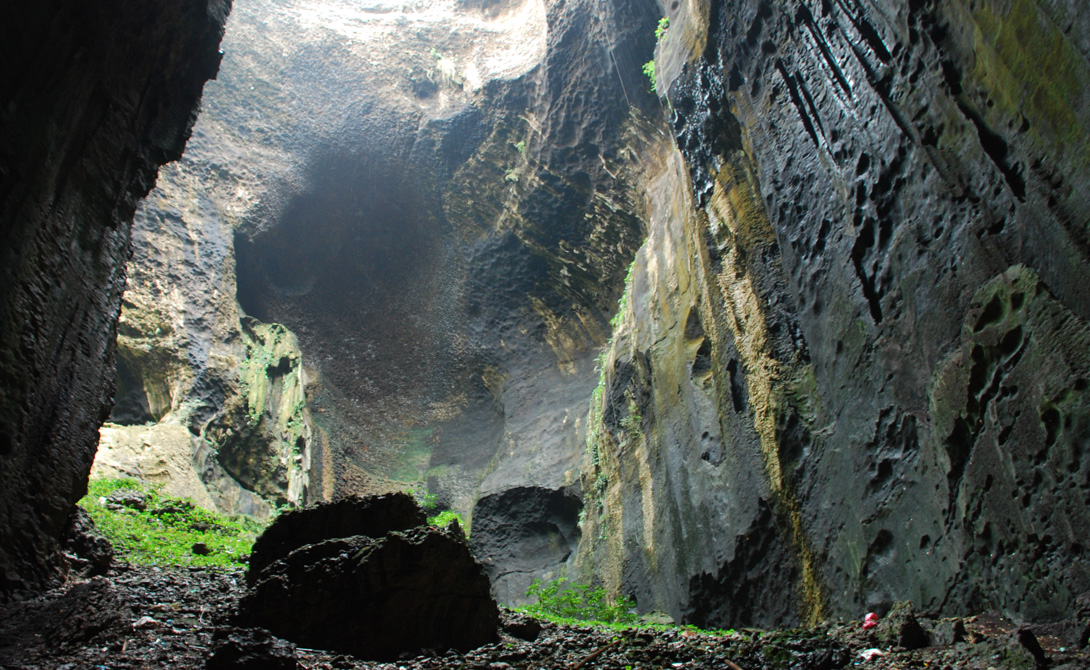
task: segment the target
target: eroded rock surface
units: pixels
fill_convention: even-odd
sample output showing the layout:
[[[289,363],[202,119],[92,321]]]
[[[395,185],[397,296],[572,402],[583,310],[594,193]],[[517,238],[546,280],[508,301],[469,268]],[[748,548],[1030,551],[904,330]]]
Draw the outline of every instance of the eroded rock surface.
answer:
[[[577,546],[580,536],[579,524],[582,502],[570,491],[530,487],[514,487],[495,494],[480,497],[473,511],[474,522],[471,545],[475,555],[482,557],[496,596],[501,602],[511,605],[523,603],[528,588],[535,578],[556,579]]]
[[[671,5],[669,29],[656,50],[660,87],[669,90],[672,129],[680,161],[668,146],[652,173],[652,231],[633,272],[629,315],[615,334],[596,411],[601,423],[583,482],[598,485],[579,552],[588,567],[646,603],[706,624],[725,625],[755,616],[767,624],[879,610],[906,599],[925,609],[952,612],[991,607],[1031,621],[1068,618],[1090,586],[1080,529],[1089,521],[1085,459],[1090,304],[1083,286],[1090,265],[1085,226],[1088,186],[1085,121],[1090,80],[1083,18],[1070,2],[818,2],[754,0]],[[649,587],[639,574],[662,579]]]

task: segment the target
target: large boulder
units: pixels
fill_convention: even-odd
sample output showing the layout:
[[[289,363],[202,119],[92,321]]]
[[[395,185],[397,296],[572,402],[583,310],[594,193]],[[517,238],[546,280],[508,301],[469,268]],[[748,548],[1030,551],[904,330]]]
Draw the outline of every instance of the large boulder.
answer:
[[[456,525],[444,530],[422,525],[426,518],[409,496],[398,494],[371,498],[351,498],[285,514],[277,520],[255,544],[248,580],[252,588],[240,604],[240,622],[247,626],[260,626],[301,646],[328,649],[372,660],[390,660],[428,650],[471,649],[496,640],[499,614],[484,571],[470,553],[461,530]]]

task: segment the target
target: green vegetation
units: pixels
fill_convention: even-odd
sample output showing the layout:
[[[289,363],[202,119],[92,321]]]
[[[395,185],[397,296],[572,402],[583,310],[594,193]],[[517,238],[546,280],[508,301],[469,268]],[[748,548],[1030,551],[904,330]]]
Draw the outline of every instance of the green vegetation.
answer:
[[[649,78],[651,86],[651,91],[657,93],[656,70],[656,64],[654,58],[642,66],[643,73]],[[662,17],[659,20],[655,30],[656,43],[656,50],[658,43],[662,42],[668,31],[670,22],[668,17]]]
[[[601,437],[603,406],[603,398],[606,382],[606,370],[608,351],[608,347],[597,356],[597,366],[599,373],[599,380],[592,394],[588,416],[586,445],[595,469],[600,466],[599,443]]]
[[[464,520],[457,512],[450,510],[439,511],[438,495],[409,489],[407,492],[414,497],[421,508],[427,516],[427,525],[443,528],[456,521],[463,530],[468,534],[468,529]]]
[[[630,294],[635,264],[635,258],[629,266],[626,276],[625,283],[625,287],[621,297],[618,300],[618,310],[612,318],[610,323],[614,331],[620,326],[623,321],[627,306]]]
[[[655,61],[652,59],[644,64],[642,67],[643,73],[650,79],[651,92],[657,92]]]
[[[544,619],[563,622],[574,621],[629,625],[635,624],[638,620],[634,610],[636,604],[630,599],[623,596],[610,603],[604,588],[574,583],[568,585],[566,579],[560,579],[544,582],[536,578],[527,591],[527,597],[536,598],[536,603],[520,609],[527,614]]]
[[[191,500],[164,496],[157,488],[144,486],[135,479],[92,479],[87,496],[78,502],[92,518],[97,528],[112,544],[120,557],[132,563],[197,566],[235,566],[246,563],[255,538],[264,530],[266,523],[247,516],[230,517],[199,508]],[[130,493],[126,498],[142,501],[142,505],[106,505],[107,497],[114,493]]]
[[[434,526],[442,528],[447,526],[456,521],[463,530],[467,528],[464,521],[458,513],[451,510],[445,510],[433,516],[428,516],[428,524]]]
[[[655,32],[656,39],[659,43],[663,39],[669,27],[670,22],[668,17],[661,17],[658,22]]]

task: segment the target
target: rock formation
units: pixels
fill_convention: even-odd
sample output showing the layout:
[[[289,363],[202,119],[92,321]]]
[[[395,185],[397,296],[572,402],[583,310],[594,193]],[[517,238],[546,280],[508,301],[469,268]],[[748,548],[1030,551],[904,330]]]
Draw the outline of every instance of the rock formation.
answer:
[[[408,495],[402,493],[363,499],[351,498],[282,514],[255,545],[247,580],[253,589],[240,602],[240,622],[263,627],[272,633],[306,647],[334,650],[372,660],[394,660],[403,654],[415,655],[426,649],[443,652],[449,649],[469,650],[496,640],[500,616],[487,577],[470,553],[465,538],[456,523],[446,529],[422,526],[424,515]]]
[[[51,0],[8,7],[0,34],[4,56],[4,74],[0,84],[0,280],[0,552],[0,594],[43,585],[55,576],[60,556],[58,539],[75,501],[82,495],[97,443],[98,428],[109,413],[113,389],[114,341],[130,239],[130,225],[136,203],[153,186],[159,165],[179,157],[190,130],[205,81],[216,74],[220,58],[218,47],[230,4],[228,0],[141,3],[139,7],[109,0],[91,3]]]
[[[901,599],[938,612],[996,608],[1014,617],[1043,621],[1068,616],[1089,585],[1079,530],[1087,523],[1086,416],[1090,303],[1080,285],[1088,269],[1085,111],[1089,81],[1085,24],[1072,3],[800,2],[675,3],[656,53],[659,86],[668,89],[677,152],[667,146],[652,179],[651,233],[636,262],[625,319],[614,334],[592,430],[594,462],[583,477],[598,492],[580,550],[585,569],[698,625],[773,624],[885,610]]]
[[[210,88],[185,159],[167,170],[138,215],[119,341],[119,402],[112,420],[136,426],[148,421],[185,425],[242,486],[269,499],[292,502],[409,488],[430,490],[442,503],[470,519],[481,496],[537,496],[570,498],[564,521],[567,548],[530,560],[538,572],[561,565],[574,548],[579,495],[568,490],[577,481],[595,354],[608,338],[607,319],[642,233],[635,198],[639,160],[635,149],[652,126],[644,110],[630,115],[631,103],[658,110],[638,69],[603,64],[633,63],[650,50],[654,11],[643,8],[551,7],[538,0],[472,4],[446,1],[376,13],[336,0],[305,7],[287,0],[265,0],[237,8],[225,44],[224,70]],[[261,329],[274,329],[298,344],[284,359],[250,345]],[[517,600],[533,575],[526,573],[510,591]],[[280,366],[292,385],[275,394]]]

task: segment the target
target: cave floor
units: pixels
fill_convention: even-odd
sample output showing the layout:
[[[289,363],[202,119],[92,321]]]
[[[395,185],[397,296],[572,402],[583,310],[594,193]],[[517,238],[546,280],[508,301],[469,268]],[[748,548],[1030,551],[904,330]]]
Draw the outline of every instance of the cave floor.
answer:
[[[915,650],[881,647],[873,633],[862,630],[859,622],[826,624],[812,630],[756,631],[746,630],[720,635],[705,634],[683,628],[614,630],[543,623],[543,629],[533,643],[503,634],[497,643],[465,653],[451,652],[390,663],[367,662],[340,654],[302,648],[294,652],[299,668],[310,670],[347,669],[417,670],[447,668],[512,669],[742,668],[746,670],[781,668],[812,670],[848,667],[953,669],[1058,668],[1090,668],[1090,651],[1065,646],[1065,641],[1085,636],[1085,632],[1062,626],[1032,629],[1049,659],[1041,666],[1019,639],[1019,627],[999,617],[984,615],[961,619],[967,641]],[[0,606],[0,668],[67,670],[109,668],[204,668],[214,645],[214,636],[232,616],[244,583],[242,571],[121,565],[107,576],[75,581],[33,599]],[[926,621],[925,627],[951,625],[952,621]],[[505,613],[509,620],[526,618]]]

